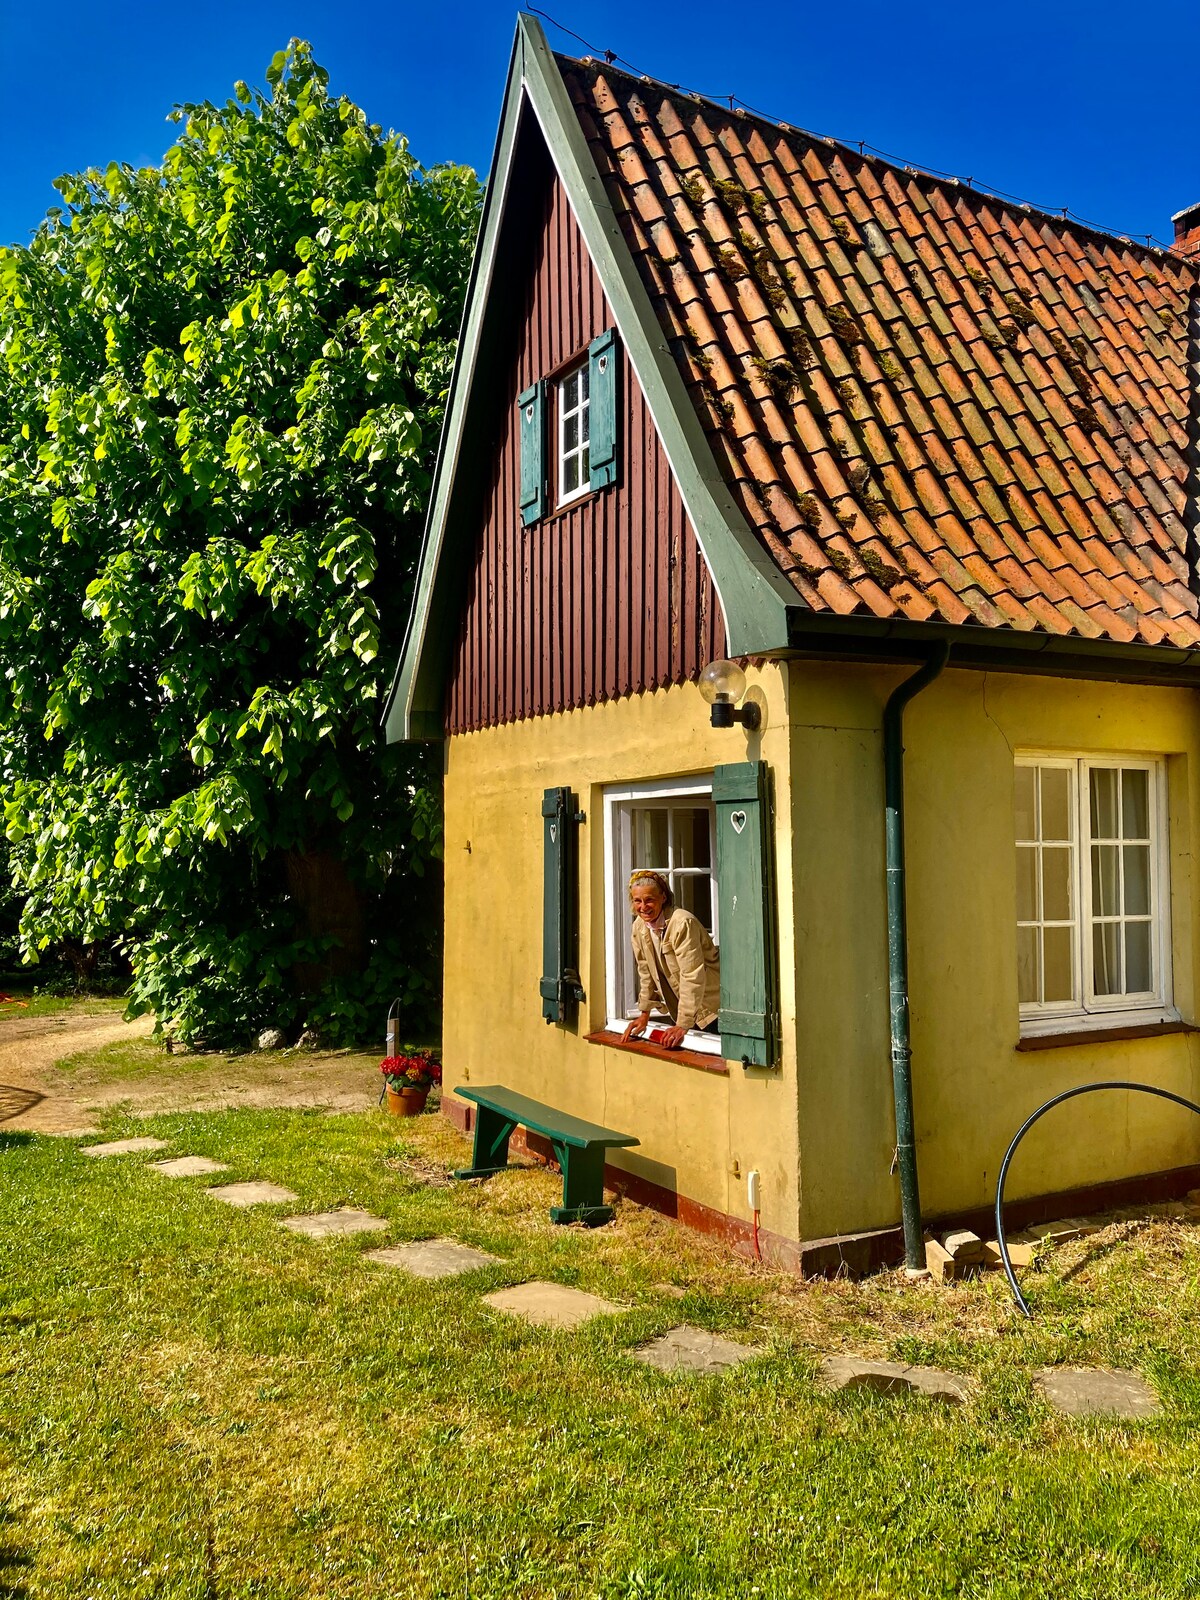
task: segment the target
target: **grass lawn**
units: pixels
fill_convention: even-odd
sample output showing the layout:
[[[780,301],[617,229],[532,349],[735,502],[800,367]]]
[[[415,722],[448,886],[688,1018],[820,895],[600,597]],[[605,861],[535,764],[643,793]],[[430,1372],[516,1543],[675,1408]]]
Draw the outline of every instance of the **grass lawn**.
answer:
[[[126,999],[97,996],[85,997],[66,997],[29,984],[27,979],[10,980],[0,975],[0,1031],[6,1021],[15,1021],[60,1013],[69,1013],[72,1017],[107,1015],[120,1016],[127,1004]]]
[[[203,1154],[230,1164],[217,1179],[166,1180],[137,1156],[91,1161],[69,1140],[0,1132],[0,1595],[40,1600],[180,1600],[547,1597],[839,1596],[1156,1597],[1200,1594],[1199,1236],[1189,1223],[1124,1224],[1060,1249],[1029,1281],[1037,1318],[1028,1325],[1011,1308],[1002,1276],[941,1289],[886,1275],[865,1283],[804,1284],[736,1260],[667,1221],[624,1204],[613,1226],[592,1233],[548,1224],[558,1181],[531,1168],[477,1186],[434,1183],[466,1150],[439,1119],[236,1110],[106,1121],[105,1135],[157,1134],[174,1154]],[[1061,1419],[1031,1389],[1032,1369],[1052,1363],[1135,1366],[1159,1388],[1164,1414],[1139,1424]],[[813,1381],[820,1353],[840,1351],[942,1365],[976,1380],[976,1397],[960,1411],[909,1397],[824,1393]],[[204,1198],[206,1182],[269,1178],[299,1192],[298,1211],[356,1204],[390,1220],[390,1233],[311,1243],[276,1227],[271,1207],[240,1213]],[[538,1276],[581,1286],[629,1308],[570,1333],[536,1329],[488,1310],[480,1294]],[[764,1357],[723,1376],[665,1376],[629,1360],[629,1348],[685,1320],[764,1347]],[[379,1244],[449,1234],[502,1256],[503,1264],[462,1279],[424,1283],[362,1261]]]

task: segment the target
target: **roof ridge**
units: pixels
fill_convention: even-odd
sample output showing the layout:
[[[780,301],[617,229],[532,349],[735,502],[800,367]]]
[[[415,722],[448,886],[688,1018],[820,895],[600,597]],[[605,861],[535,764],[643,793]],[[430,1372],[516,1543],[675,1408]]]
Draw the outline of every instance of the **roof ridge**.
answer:
[[[561,64],[614,74],[635,84],[652,86],[695,103],[711,106],[723,115],[749,119],[786,135],[793,135],[843,152],[849,157],[896,174],[950,187],[994,203],[1011,213],[1042,218],[1062,228],[1114,245],[1126,247],[1158,261],[1168,261],[1192,272],[1200,287],[1200,261],[1181,256],[1170,246],[1144,243],[1130,235],[1120,234],[1070,214],[1066,215],[978,185],[974,180],[916,164],[903,162],[862,141],[852,143],[782,120],[743,104],[727,106],[713,96],[621,67],[614,62],[591,55],[579,57],[555,51],[555,59]]]

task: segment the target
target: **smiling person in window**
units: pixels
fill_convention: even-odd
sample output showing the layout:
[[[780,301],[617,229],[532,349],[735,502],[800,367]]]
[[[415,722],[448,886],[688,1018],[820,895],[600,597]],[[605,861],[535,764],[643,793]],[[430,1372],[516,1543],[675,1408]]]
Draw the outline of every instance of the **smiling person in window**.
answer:
[[[627,1042],[643,1034],[650,1021],[652,1004],[657,1003],[670,1014],[673,1026],[662,1033],[655,1041],[670,1049],[678,1048],[690,1028],[715,1033],[720,1003],[719,954],[703,924],[691,913],[675,905],[670,885],[660,873],[647,870],[634,871],[629,883],[629,899],[633,917],[631,934],[639,981],[638,1004],[639,1014],[627,1027],[622,1039]]]

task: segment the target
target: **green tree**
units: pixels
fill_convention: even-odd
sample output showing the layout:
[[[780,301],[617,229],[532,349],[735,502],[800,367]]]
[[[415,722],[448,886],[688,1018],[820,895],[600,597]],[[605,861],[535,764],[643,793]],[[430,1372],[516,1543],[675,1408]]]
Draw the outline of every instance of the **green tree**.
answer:
[[[19,898],[12,886],[8,860],[9,850],[5,841],[0,838],[0,974],[13,970],[19,965],[19,926],[20,904]]]
[[[132,1003],[184,1039],[235,1040],[266,1023],[315,1026],[334,1039],[381,1027],[380,1001],[398,993],[415,1007],[432,992],[440,911],[429,861],[440,853],[435,771],[426,754],[383,748],[378,715],[405,617],[478,216],[480,185],[466,167],[419,168],[402,137],[383,134],[346,98],[333,98],[307,44],[295,41],[268,68],[269,96],[238,83],[234,101],[177,107],[178,136],[158,169],[113,165],[58,180],[65,207],[51,211],[29,247],[0,252],[0,780],[26,960],[65,944],[116,939],[133,967]]]

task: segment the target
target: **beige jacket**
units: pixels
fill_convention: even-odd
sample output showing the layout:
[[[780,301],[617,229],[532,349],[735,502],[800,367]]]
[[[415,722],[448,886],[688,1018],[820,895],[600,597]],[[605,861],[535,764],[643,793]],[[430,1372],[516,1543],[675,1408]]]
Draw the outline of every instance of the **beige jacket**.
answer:
[[[639,981],[638,1011],[649,1012],[656,998],[680,1028],[705,1027],[717,1020],[720,1004],[719,953],[704,927],[694,915],[678,906],[670,911],[661,939],[661,961],[649,928],[639,917],[634,919],[631,934]]]

